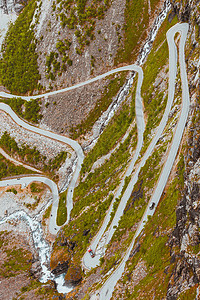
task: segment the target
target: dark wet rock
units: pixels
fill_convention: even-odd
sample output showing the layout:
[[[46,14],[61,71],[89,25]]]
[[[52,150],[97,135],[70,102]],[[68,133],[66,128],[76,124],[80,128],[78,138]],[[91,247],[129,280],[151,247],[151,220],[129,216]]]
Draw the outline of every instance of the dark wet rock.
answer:
[[[52,253],[50,264],[51,270],[53,274],[58,275],[64,273],[66,273],[68,269],[70,263],[71,257],[69,253],[66,248],[62,247],[64,248],[58,250],[58,251]]]
[[[41,265],[38,259],[37,261],[33,261],[30,271],[30,275],[34,278],[38,278],[37,279],[41,277],[41,272],[42,270]]]
[[[77,245],[78,244],[74,241],[70,241],[69,238],[65,237],[61,231],[59,238],[57,242],[57,246],[65,246],[67,248],[68,252],[70,252],[74,250],[74,249]]]
[[[90,231],[90,229],[85,230],[83,232],[83,236],[87,236]]]
[[[24,6],[19,3],[15,4],[14,8],[15,12],[19,14],[22,10]]]
[[[65,277],[65,281],[67,285],[72,286],[78,285],[81,281],[82,279],[82,271],[80,267],[81,266],[71,265],[70,266]]]
[[[134,255],[140,251],[140,247],[141,247],[140,243],[137,243],[136,245],[130,254],[129,258],[130,256],[130,258],[134,256]]]
[[[68,245],[68,241],[67,238],[66,238],[62,239],[62,240],[58,242],[60,246],[64,246]]]
[[[182,22],[189,22],[190,17],[191,7],[190,8],[189,4],[188,2],[184,8],[184,11],[182,12],[180,17]]]
[[[53,269],[52,272],[54,275],[59,275],[67,272],[68,268],[69,267],[68,262],[65,262],[61,263],[59,261],[56,267],[56,268]]]

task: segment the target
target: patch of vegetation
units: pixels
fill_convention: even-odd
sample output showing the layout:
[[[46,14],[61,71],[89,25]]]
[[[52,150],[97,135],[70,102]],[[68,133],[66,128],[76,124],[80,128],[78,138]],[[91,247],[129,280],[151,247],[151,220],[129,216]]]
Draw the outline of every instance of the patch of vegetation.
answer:
[[[139,252],[136,252],[127,262],[125,275],[122,281],[125,285],[127,279],[132,273],[139,260],[144,260],[147,267],[147,276],[139,282],[131,292],[131,296],[135,299],[145,299],[154,295],[155,299],[161,299],[166,296],[170,276],[176,262],[170,264],[171,259],[170,254],[170,249],[167,243],[169,235],[176,223],[176,206],[181,198],[184,186],[183,179],[184,181],[184,163],[183,156],[181,156],[178,164],[176,176],[167,189],[166,194],[162,197],[160,202],[153,217],[149,219],[149,220],[145,227],[142,237],[138,242],[140,246]],[[133,298],[127,297],[128,300]],[[152,291],[152,284],[154,288]],[[141,291],[143,292],[141,298]]]
[[[41,183],[32,182],[30,185],[31,194],[32,193],[38,193],[42,192],[43,188],[44,190],[44,185]]]
[[[72,66],[73,62],[69,57],[69,53],[68,52],[70,49],[71,43],[72,42],[67,39],[62,40],[58,40],[56,44],[56,47],[58,52],[51,51],[49,55],[46,56],[46,72],[49,74],[45,76],[49,79],[53,81],[56,79],[56,75],[60,75],[67,70],[67,66]],[[67,61],[67,65],[66,64]]]
[[[13,298],[13,300],[17,300],[20,296],[20,299],[24,299],[27,298],[27,293],[30,292],[31,292],[31,296],[32,294],[34,298],[38,298],[38,294],[40,299],[52,299],[52,297],[55,297],[56,300],[60,295],[56,290],[54,284],[53,286],[53,282],[49,282],[49,281],[45,284],[38,281],[39,280],[34,279],[31,277],[28,285],[22,287],[19,294],[18,292],[18,294],[17,298]],[[44,295],[46,296],[41,296]],[[34,297],[35,296],[37,297]]]
[[[192,299],[196,299],[197,293],[197,287],[199,286],[195,285],[189,288],[185,291],[180,294],[177,299],[178,300],[185,300]]]
[[[135,0],[126,0],[125,16],[124,35],[124,40],[116,56],[115,60],[115,64],[123,63],[125,62],[129,63],[133,63],[138,55],[139,50],[141,47],[141,42],[145,40],[147,36],[146,31],[149,25],[150,17],[148,13],[148,3],[143,0],[133,1]],[[154,15],[155,10],[160,0],[150,1],[151,9],[151,15]]]
[[[5,231],[0,231],[0,248],[4,247],[2,246],[7,246],[8,242],[7,238],[8,234],[9,234],[7,230],[3,230]]]
[[[168,61],[169,56],[168,47],[166,39],[163,42],[163,35],[167,36],[166,35],[167,30],[177,22],[177,18],[173,18],[175,19],[170,24],[166,19],[163,23],[160,30],[157,35],[154,41],[152,50],[148,56],[147,60],[144,65],[143,72],[144,70],[144,77],[141,91],[145,109],[145,112],[147,116],[147,121],[145,130],[144,135],[144,146],[142,150],[142,155],[148,147],[150,141],[149,139],[149,135],[152,129],[156,127],[159,123],[163,115],[164,110],[166,106],[167,100],[167,96],[164,95],[164,92],[160,92],[158,88],[155,89],[154,83],[162,67],[166,65]]]
[[[90,173],[85,180],[80,182],[77,188],[75,188],[74,195],[74,207],[72,211],[72,216],[78,215],[83,208],[89,205],[93,204],[97,205],[108,193],[113,191],[119,183],[119,176],[123,171],[126,165],[127,161],[130,156],[129,150],[131,138],[134,133],[132,131],[126,140],[120,146],[102,166],[94,170],[94,172]]]
[[[125,80],[125,75],[124,73],[114,77],[115,78],[111,77],[112,78],[108,85],[104,90],[102,97],[98,100],[94,107],[90,112],[86,119],[83,120],[80,124],[75,127],[72,128],[70,134],[73,139],[75,139],[82,135],[91,130],[94,124],[99,118],[102,114],[102,112],[106,111],[109,106],[112,102],[113,98],[118,92],[120,87],[124,84]]]
[[[94,39],[94,35],[95,25],[96,18],[100,19],[104,18],[104,14],[110,6],[110,1],[108,0],[93,1],[89,3],[89,1],[85,0],[73,0],[63,1],[58,0],[53,2],[53,11],[55,12],[57,20],[59,17],[62,28],[68,27],[69,29],[73,30],[76,37],[78,43],[78,47],[76,47],[76,53],[81,56],[85,46],[90,44],[90,41]],[[48,74],[46,77],[51,80],[54,81],[57,75],[60,76],[64,71],[65,73],[68,67],[72,66],[73,62],[69,57],[70,53],[70,47],[72,43],[71,41],[65,38],[66,39],[58,39],[56,45],[57,51],[51,51],[46,57],[46,70]],[[93,68],[94,66],[95,59],[92,55],[91,60],[91,64]]]
[[[0,179],[10,176],[12,176],[24,174],[31,174],[34,172],[32,171],[27,169],[21,166],[16,166],[12,163],[6,159],[0,154]]]
[[[18,250],[15,246],[13,249],[7,249],[3,251],[5,251],[7,255],[7,260],[6,258],[4,262],[0,267],[0,272],[3,277],[7,278],[15,276],[23,271],[29,271],[31,267],[31,259],[32,255],[27,251],[21,248],[18,248]]]
[[[75,29],[75,34],[80,47],[81,52],[85,45],[87,45],[91,42],[89,41],[94,39],[94,35],[95,25],[96,18],[103,19],[105,13],[110,6],[110,0],[98,1],[94,1],[90,2],[86,0],[78,0],[72,1],[74,0],[63,1],[57,0],[57,6],[58,7],[54,6],[60,19],[61,25],[63,28],[66,26],[70,29]]]
[[[20,148],[14,138],[10,137],[10,135],[5,131],[1,138],[0,139],[0,147],[2,147],[6,152],[12,156],[17,154],[21,160],[35,166],[39,165],[41,169],[45,172],[49,173],[49,175],[53,176],[55,175],[55,171],[59,169],[62,164],[66,160],[67,156],[67,152],[61,151],[57,156],[52,159],[50,159],[46,164],[46,156],[42,155],[36,148],[37,147],[31,148],[27,145],[23,144]]]
[[[126,189],[131,179],[131,174],[130,176],[126,176],[124,181],[124,185],[123,188],[119,197],[115,199],[115,202],[114,202],[112,211],[110,216],[110,220],[107,226],[107,227],[106,231],[108,229],[112,221],[117,210],[119,204]]]
[[[40,114],[41,105],[40,101],[33,99],[29,101],[28,102],[19,97],[15,98],[12,98],[8,99],[0,98],[0,102],[2,102],[8,104],[15,112],[17,114],[21,117],[28,121],[32,122],[37,124],[42,117],[43,117],[41,113]]]
[[[132,122],[133,122],[135,115],[135,93],[133,93],[132,98],[131,105],[125,105],[124,103],[123,109],[116,113],[112,119],[109,124],[105,129],[104,132],[99,138],[96,144],[84,160],[81,171],[81,175],[86,174],[84,173],[89,172],[92,166],[97,159],[110,152],[111,149],[113,149],[123,136]]]
[[[40,103],[39,101],[34,99],[35,100],[27,101],[24,104],[25,110],[23,114],[22,115],[23,118],[33,123],[38,123],[40,119],[41,121],[42,115],[40,113]]]
[[[38,206],[41,199],[41,197],[39,196],[34,196],[34,198],[35,202],[31,204],[32,203],[24,203],[24,204],[27,208],[31,210],[35,210],[37,206]]]
[[[48,171],[53,173],[60,168],[60,166],[64,163],[66,159],[68,154],[66,153],[68,152],[62,151],[54,158],[49,160],[47,167],[47,169]]]
[[[45,225],[46,225],[46,218],[47,220],[50,216],[52,207],[52,203],[46,210],[43,216],[42,224]]]
[[[13,93],[21,93],[23,94],[29,91],[32,91],[37,88],[38,81],[40,78],[37,62],[36,45],[36,41],[34,35],[33,26],[30,26],[32,21],[34,12],[38,3],[34,0],[31,0],[24,9],[19,15],[15,23],[11,25],[8,31],[4,42],[2,46],[2,57],[0,61],[0,82],[5,86]]]
[[[60,194],[59,197],[59,203],[57,213],[57,217],[56,221],[58,226],[61,226],[66,222],[67,218],[67,209],[66,205],[67,189],[66,191]]]
[[[17,194],[17,190],[15,188],[11,188],[11,189],[6,190],[6,192],[11,192],[15,194],[16,195]]]
[[[17,153],[23,161],[36,165],[40,162],[44,162],[46,158],[47,157],[42,156],[35,146],[32,150],[28,145],[23,144],[21,147],[19,147],[14,138],[10,137],[10,135],[5,131],[3,135],[1,136],[0,141],[0,146],[8,153],[12,155]]]

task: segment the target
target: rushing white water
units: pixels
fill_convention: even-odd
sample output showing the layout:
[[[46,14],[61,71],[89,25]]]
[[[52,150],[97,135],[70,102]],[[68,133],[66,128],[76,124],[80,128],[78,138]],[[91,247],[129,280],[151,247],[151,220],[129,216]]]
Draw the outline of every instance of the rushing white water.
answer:
[[[121,104],[125,99],[129,92],[131,87],[132,87],[134,76],[135,78],[135,74],[133,71],[132,75],[127,81],[121,89],[120,91],[114,100],[110,105],[106,111],[100,117],[94,125],[93,127],[93,131],[97,131],[96,132],[94,139],[90,142],[90,144],[84,148],[85,151],[89,150],[94,147],[99,137],[110,120]],[[162,12],[156,18],[149,35],[148,38],[145,43],[141,50],[137,60],[136,63],[140,66],[144,63],[148,55],[151,50],[153,42],[161,25],[165,19],[168,13],[171,8],[170,0],[166,0],[164,4]]]
[[[164,3],[163,9],[161,13],[157,16],[147,40],[139,54],[137,62],[140,65],[142,65],[147,57],[152,47],[153,42],[161,25],[162,24],[171,8],[171,4],[169,0],[166,0]]]
[[[64,274],[57,276],[51,273],[49,265],[50,265],[50,246],[46,241],[43,236],[43,232],[41,223],[34,218],[31,218],[26,212],[22,211],[17,211],[7,217],[4,217],[4,218],[0,220],[0,225],[1,225],[9,221],[14,220],[18,221],[21,220],[25,222],[29,227],[31,231],[32,235],[33,242],[36,250],[38,254],[41,267],[41,273],[40,282],[45,283],[49,280],[53,280],[55,281],[57,285],[57,289],[59,293],[66,293],[70,292],[73,288],[70,288],[65,285],[64,277],[65,275]]]
[[[65,287],[64,274],[57,276],[51,273],[49,266],[50,258],[50,246],[45,240],[43,236],[43,232],[42,227],[40,222],[36,220],[36,217],[32,218],[27,214],[23,211],[17,211],[11,215],[0,220],[0,225],[1,225],[8,221],[13,219],[18,220],[22,220],[26,222],[30,228],[35,248],[37,250],[41,266],[41,276],[40,281],[45,283],[49,280],[54,280],[56,283],[58,292],[63,293],[68,293],[73,289],[66,286]],[[102,132],[104,128],[108,123],[118,108],[120,104],[124,101],[132,85],[135,74],[133,73],[121,90],[116,98],[106,111],[100,118],[97,122],[99,129],[99,133],[92,142],[89,147],[93,146]],[[165,3],[162,13],[158,16],[154,24],[149,37],[144,46],[139,56],[137,63],[139,65],[143,64],[146,58],[150,51],[157,32],[165,18],[171,6],[168,0]],[[7,15],[0,7],[0,47],[6,32],[8,28],[8,21],[12,14]],[[16,20],[16,15],[13,11],[13,20]],[[73,163],[73,170],[72,174],[74,173],[75,165]]]

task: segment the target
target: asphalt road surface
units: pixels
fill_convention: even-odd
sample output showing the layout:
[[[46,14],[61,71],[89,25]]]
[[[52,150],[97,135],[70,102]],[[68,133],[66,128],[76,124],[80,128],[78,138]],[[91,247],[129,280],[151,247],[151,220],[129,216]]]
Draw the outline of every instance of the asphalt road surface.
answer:
[[[141,220],[134,237],[122,261],[115,271],[111,274],[102,287],[91,299],[109,300],[112,296],[113,291],[116,284],[123,274],[126,262],[128,259],[136,239],[140,234],[143,229],[148,217],[153,215],[158,204],[161,196],[166,184],[179,148],[182,137],[188,116],[190,99],[189,101],[189,92],[187,76],[185,62],[185,56],[184,51],[185,43],[187,36],[188,28],[188,24],[185,23],[181,24],[177,24],[167,31],[167,39],[169,50],[169,77],[168,98],[168,102],[170,97],[174,98],[175,85],[175,81],[177,69],[177,51],[176,46],[174,41],[174,37],[177,32],[181,32],[181,37],[179,47],[179,60],[181,77],[182,85],[182,106],[181,115],[173,139],[170,151],[166,162],[161,173],[157,186],[146,210]],[[149,207],[153,201],[155,204],[154,209],[151,211]]]

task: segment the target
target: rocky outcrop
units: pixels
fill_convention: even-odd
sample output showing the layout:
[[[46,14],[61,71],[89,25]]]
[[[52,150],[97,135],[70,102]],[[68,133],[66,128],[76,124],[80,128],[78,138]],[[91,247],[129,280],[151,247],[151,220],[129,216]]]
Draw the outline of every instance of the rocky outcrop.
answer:
[[[20,12],[23,8],[25,4],[26,6],[27,1],[25,0],[26,1],[16,0],[0,0],[0,9],[2,9],[5,14],[9,14],[13,12],[20,13]]]
[[[168,287],[167,298],[170,300],[177,299],[179,294],[200,283],[200,234],[199,230],[200,224],[200,146],[200,105],[198,99],[198,89],[195,90],[192,74],[189,73],[189,82],[191,87],[193,87],[190,92],[192,105],[191,103],[190,115],[188,123],[187,146],[184,156],[185,164],[185,179],[183,196],[176,210],[176,226],[170,238],[169,243],[171,250],[171,263],[176,264],[171,274]],[[181,20],[187,19],[192,9],[192,2],[191,6],[181,7],[180,14]],[[188,59],[188,64],[191,64],[190,59]],[[198,86],[198,81],[195,85]]]
[[[70,255],[66,249],[67,248],[60,248],[56,253],[54,252],[51,258],[51,260],[50,264],[51,270],[54,275],[58,275],[64,273],[66,273],[69,267],[69,263],[71,258]]]
[[[171,252],[171,263],[175,263],[175,267],[171,275],[168,288],[167,299],[177,299],[178,294],[188,288],[200,282],[200,261],[199,256],[200,246],[199,248],[200,238],[199,228],[200,222],[200,188],[198,184],[193,182],[191,185],[191,190],[186,188],[184,196],[179,205],[177,209],[177,218],[176,227],[172,235],[170,240]],[[177,245],[179,250],[177,252]]]
[[[34,278],[36,279],[41,277],[42,271],[41,265],[39,261],[40,260],[34,260],[33,259],[31,268],[30,273],[30,275]]]
[[[177,208],[176,213],[177,218],[176,225],[169,242],[171,249],[171,263],[175,263],[175,267],[171,275],[168,288],[167,299],[171,300],[176,299],[180,293],[200,282],[200,260],[199,256],[200,250],[200,234],[199,230],[200,224],[200,155],[198,146],[200,133],[200,118],[198,123],[196,123],[195,130],[191,128],[193,131],[192,137],[190,139],[188,151],[185,158],[186,162],[186,177],[184,194]]]
[[[65,281],[68,287],[69,286],[74,286],[80,283],[82,279],[82,272],[80,266],[72,265],[70,265],[70,266],[65,277]]]

